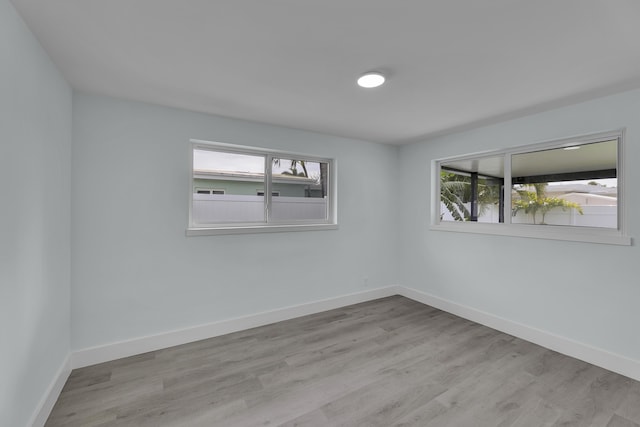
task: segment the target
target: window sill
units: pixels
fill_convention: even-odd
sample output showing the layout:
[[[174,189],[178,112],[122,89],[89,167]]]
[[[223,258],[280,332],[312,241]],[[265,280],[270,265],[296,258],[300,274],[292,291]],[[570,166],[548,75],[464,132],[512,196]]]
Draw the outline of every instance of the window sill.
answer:
[[[306,231],[337,230],[339,226],[336,224],[303,224],[299,225],[271,225],[249,226],[233,226],[223,227],[201,228],[188,228],[186,231],[186,236],[228,235],[231,234],[243,234],[266,233],[283,232]]]
[[[632,244],[631,237],[620,234],[617,230],[613,230],[593,228],[583,228],[577,229],[558,226],[504,224],[470,223],[466,222],[464,223],[443,223],[431,225],[430,230],[494,235],[543,239],[580,242],[628,246]]]

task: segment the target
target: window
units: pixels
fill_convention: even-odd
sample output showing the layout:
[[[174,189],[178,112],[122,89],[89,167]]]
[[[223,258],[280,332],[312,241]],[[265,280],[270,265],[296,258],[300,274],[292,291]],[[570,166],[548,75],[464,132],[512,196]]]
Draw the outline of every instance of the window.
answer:
[[[434,161],[434,187],[432,205],[432,229],[461,231],[619,244],[630,244],[630,238],[625,235],[622,189],[622,168],[623,130],[575,138],[566,139],[488,153],[462,156]]]
[[[460,221],[487,222],[491,223],[504,222],[503,215],[504,202],[502,192],[502,188],[504,180],[504,160],[502,156],[494,156],[490,157],[481,157],[469,159],[453,160],[440,165],[440,183],[441,203],[444,205],[440,211],[440,221]]]
[[[190,213],[188,235],[328,229],[336,228],[335,199],[335,169],[333,160],[300,154],[285,153],[257,148],[192,140],[190,157],[192,163]]]
[[[225,194],[225,190],[221,189],[208,189],[196,188],[195,191],[196,194]]]

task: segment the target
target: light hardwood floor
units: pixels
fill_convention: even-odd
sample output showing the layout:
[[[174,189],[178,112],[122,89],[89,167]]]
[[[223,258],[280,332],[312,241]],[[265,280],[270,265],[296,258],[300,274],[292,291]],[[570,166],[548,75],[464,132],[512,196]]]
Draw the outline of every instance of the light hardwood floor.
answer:
[[[351,306],[249,330],[75,370],[71,374],[46,426],[380,426],[594,426],[623,427],[640,426],[640,383],[627,378],[405,298],[396,296]]]

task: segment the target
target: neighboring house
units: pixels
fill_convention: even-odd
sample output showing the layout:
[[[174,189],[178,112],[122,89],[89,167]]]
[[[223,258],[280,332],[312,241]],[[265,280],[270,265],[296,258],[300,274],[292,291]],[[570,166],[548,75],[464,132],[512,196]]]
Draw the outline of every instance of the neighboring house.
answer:
[[[617,197],[605,196],[595,194],[581,193],[569,193],[556,196],[567,201],[579,204],[581,206],[617,206]]]
[[[199,194],[253,195],[264,196],[264,174],[258,173],[202,170],[194,170],[193,183],[193,193]],[[321,185],[313,178],[283,174],[274,174],[272,180],[272,195],[287,197],[312,197],[317,198],[322,197]]]
[[[576,203],[583,207],[590,206],[617,206],[617,187],[606,187],[601,185],[579,184],[554,184],[546,187],[545,192],[549,197],[557,197],[572,202]]]
[[[599,185],[572,183],[573,184],[552,184],[546,187],[545,190],[546,195],[550,197],[558,197],[575,193],[595,195],[617,198],[617,187],[608,187]]]

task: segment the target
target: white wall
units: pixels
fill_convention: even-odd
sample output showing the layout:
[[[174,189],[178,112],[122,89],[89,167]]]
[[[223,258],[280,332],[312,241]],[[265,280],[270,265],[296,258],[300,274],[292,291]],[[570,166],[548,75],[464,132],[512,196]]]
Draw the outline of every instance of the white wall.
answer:
[[[25,426],[35,412],[48,387],[55,379],[69,352],[70,346],[70,292],[70,169],[71,147],[71,90],[33,36],[8,0],[0,0],[0,384],[0,426]]]
[[[397,264],[398,148],[394,147],[259,124],[74,92],[72,193],[72,348],[81,349],[352,293],[369,288],[395,284],[398,276]],[[188,161],[190,138],[301,152],[336,159],[338,171],[338,230],[239,235],[185,237],[190,187]]]
[[[634,239],[638,237],[640,201],[637,185],[640,181],[640,169],[636,166],[640,159],[640,91],[632,91],[465,132],[445,136],[403,147],[400,152],[402,200],[401,284],[479,310],[640,361],[640,341],[638,337],[640,289],[640,251],[637,246],[621,246],[430,231],[430,161],[438,158],[494,149],[499,149],[542,141],[626,127],[626,181],[629,185],[626,202],[629,214],[629,233]]]

